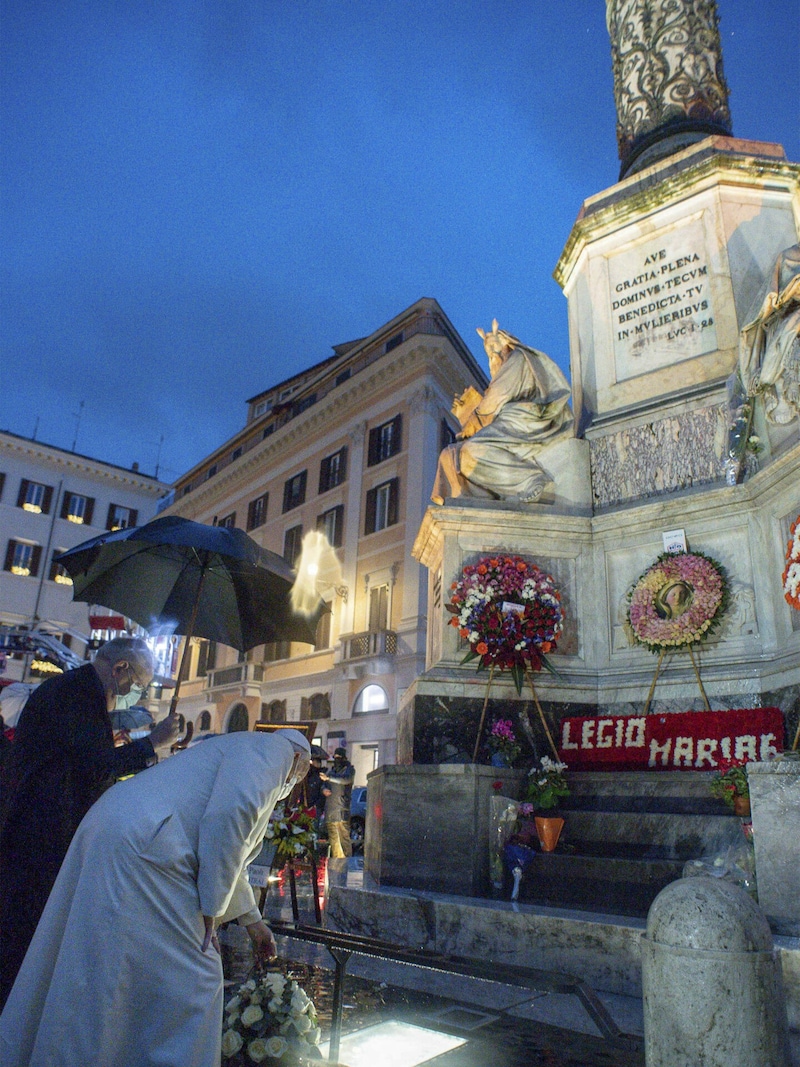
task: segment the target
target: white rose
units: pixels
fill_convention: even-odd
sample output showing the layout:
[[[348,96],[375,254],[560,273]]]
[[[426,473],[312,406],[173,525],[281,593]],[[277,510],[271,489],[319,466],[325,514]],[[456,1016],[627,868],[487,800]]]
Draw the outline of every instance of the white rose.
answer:
[[[282,999],[279,997],[275,997],[268,1002],[268,1008],[271,1013],[276,1014],[282,1009]]]
[[[263,998],[263,994],[261,990],[257,990],[252,993],[250,999],[250,1003],[256,1005],[262,1004]]]
[[[267,1047],[267,1041],[262,1038],[257,1038],[249,1042],[247,1049],[248,1056],[254,1063],[260,1063],[267,1058],[268,1054]]]
[[[292,1018],[292,1023],[297,1032],[301,1034],[305,1033],[311,1029],[311,1023],[306,1014],[301,1014]]]
[[[242,988],[251,992],[256,989],[256,984],[255,980],[251,979],[244,984]]]
[[[229,1000],[226,1006],[226,1011],[229,1012],[236,1010],[241,1002],[241,997],[237,994]]]
[[[298,988],[293,992],[290,1003],[291,1010],[300,1013],[305,1011],[311,1003],[311,1002],[307,995],[302,989]]]
[[[222,1054],[225,1058],[229,1058],[235,1055],[243,1046],[243,1041],[239,1033],[234,1030],[230,1029],[223,1033],[221,1046]]]
[[[266,976],[266,983],[279,995],[282,993],[286,985],[286,978],[282,975],[277,973],[273,973]]]
[[[237,1010],[227,1015],[227,1026],[231,1027],[240,1019],[240,1014]]]
[[[317,1045],[319,1044],[322,1035],[321,1028],[316,1027],[306,1034],[306,1039],[310,1044]]]
[[[279,1060],[284,1054],[288,1048],[288,1042],[283,1038],[279,1036],[271,1036],[266,1042],[266,1048],[268,1056]]]
[[[250,1005],[242,1012],[241,1019],[243,1025],[250,1027],[263,1018],[264,1013],[260,1006],[254,1005]]]

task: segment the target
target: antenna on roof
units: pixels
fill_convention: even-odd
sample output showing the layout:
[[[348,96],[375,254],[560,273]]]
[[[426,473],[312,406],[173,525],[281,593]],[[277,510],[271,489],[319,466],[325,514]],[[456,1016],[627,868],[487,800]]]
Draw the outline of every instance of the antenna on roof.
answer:
[[[82,415],[83,409],[85,405],[85,400],[81,400],[79,404],[79,411],[73,415],[76,419],[75,435],[72,444],[71,451],[75,452]]]

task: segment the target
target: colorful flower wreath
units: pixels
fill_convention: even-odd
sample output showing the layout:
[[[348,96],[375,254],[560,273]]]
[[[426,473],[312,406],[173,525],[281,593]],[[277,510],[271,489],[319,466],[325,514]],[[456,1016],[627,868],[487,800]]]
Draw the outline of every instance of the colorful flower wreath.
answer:
[[[790,537],[787,547],[786,564],[783,576],[783,589],[785,600],[794,608],[800,611],[800,515],[790,527]]]
[[[629,595],[627,618],[633,638],[653,652],[693,645],[705,639],[719,622],[728,602],[728,586],[726,572],[718,562],[700,553],[662,554],[638,579]]]
[[[482,557],[477,563],[465,566],[460,579],[451,585],[452,600],[447,606],[453,617],[449,623],[458,629],[471,648],[463,663],[479,659],[478,670],[494,667],[511,671],[518,693],[521,689],[526,668],[537,671],[544,667],[553,671],[544,654],[554,651],[563,627],[563,614],[560,594],[552,577],[534,564],[518,556]]]

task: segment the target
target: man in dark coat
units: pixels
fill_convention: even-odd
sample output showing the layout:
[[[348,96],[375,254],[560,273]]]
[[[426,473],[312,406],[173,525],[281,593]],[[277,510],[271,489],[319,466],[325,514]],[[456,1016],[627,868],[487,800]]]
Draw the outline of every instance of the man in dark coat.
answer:
[[[330,858],[340,858],[352,856],[352,846],[350,838],[350,815],[351,795],[355,772],[353,765],[347,759],[346,750],[340,747],[335,749],[333,763],[326,773],[320,774],[324,783],[323,792],[326,798],[325,809],[326,830],[330,848]]]
[[[73,835],[87,810],[116,779],[138,772],[157,762],[155,748],[168,743],[178,732],[177,716],[171,716],[156,726],[148,738],[115,748],[109,711],[139,701],[153,676],[153,659],[144,640],[132,638],[118,638],[101,647],[94,662],[52,678],[34,690],[20,715],[12,748],[4,764],[0,786],[0,1008],[4,1004],[26,952]]]

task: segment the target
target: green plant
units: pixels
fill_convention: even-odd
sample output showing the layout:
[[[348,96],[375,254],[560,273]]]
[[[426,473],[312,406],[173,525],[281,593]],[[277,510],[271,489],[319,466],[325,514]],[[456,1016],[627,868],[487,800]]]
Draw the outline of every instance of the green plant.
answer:
[[[570,790],[564,774],[567,768],[566,764],[557,762],[545,756],[541,758],[539,767],[533,767],[529,772],[525,799],[533,805],[536,810],[543,810],[552,809],[558,806],[559,800],[570,795]]]
[[[749,798],[749,788],[745,766],[736,765],[718,773],[711,780],[710,789],[713,796],[724,801],[730,808],[734,808],[734,801],[735,797]]]

